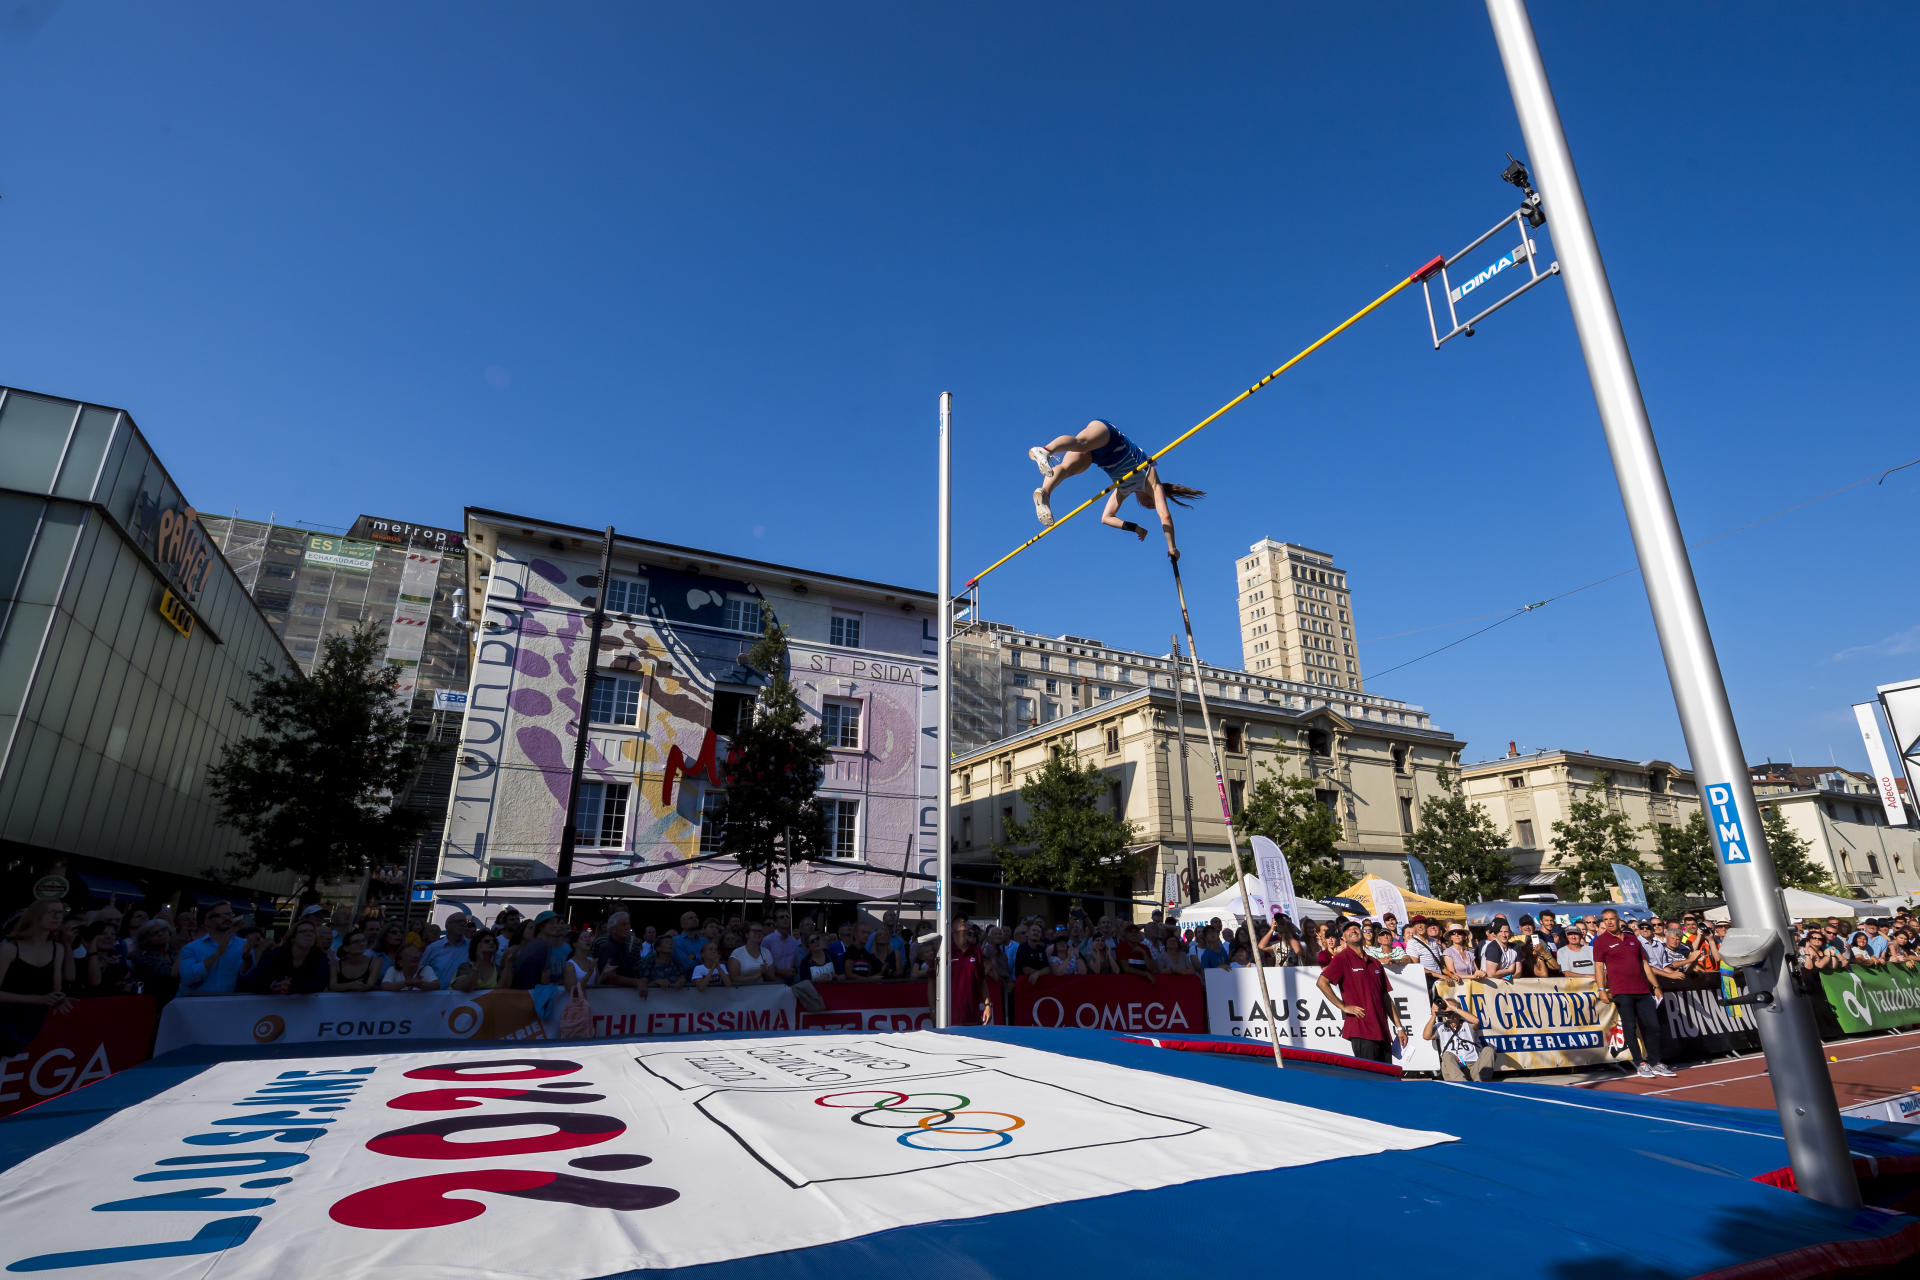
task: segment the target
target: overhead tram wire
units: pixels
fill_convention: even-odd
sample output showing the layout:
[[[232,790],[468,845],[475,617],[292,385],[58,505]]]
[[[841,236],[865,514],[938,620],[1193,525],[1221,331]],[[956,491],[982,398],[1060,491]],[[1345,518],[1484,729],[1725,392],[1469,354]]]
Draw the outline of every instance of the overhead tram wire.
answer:
[[[1418,656],[1375,673],[1370,678],[1375,680],[1435,656],[1545,606],[1639,572],[1638,566],[1622,570],[1502,614],[1487,614],[1359,642],[1365,644],[1413,635],[1494,617],[1498,620],[1467,635]],[[1920,463],[1920,457],[1870,474],[1852,482],[1704,539],[1688,544],[1690,551],[1722,540],[1854,489],[1870,482],[1883,483],[1887,476]]]
[[[1148,459],[1068,512],[967,580],[961,594],[973,590],[983,578],[1032,546],[1066,522],[1116,489],[1134,474],[1156,464],[1158,460],[1264,388],[1412,284],[1420,282],[1445,265],[1443,254],[1434,258],[1222,406],[1154,453]]]

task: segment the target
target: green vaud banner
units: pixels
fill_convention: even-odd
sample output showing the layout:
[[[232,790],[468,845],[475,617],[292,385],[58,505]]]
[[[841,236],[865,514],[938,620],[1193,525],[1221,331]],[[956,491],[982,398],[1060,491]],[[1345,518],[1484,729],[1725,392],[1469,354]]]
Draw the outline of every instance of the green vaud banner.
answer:
[[[1825,994],[1843,1030],[1854,1033],[1920,1024],[1920,974],[1897,966],[1882,968],[1863,968],[1855,966],[1839,972],[1827,972],[1820,975]]]

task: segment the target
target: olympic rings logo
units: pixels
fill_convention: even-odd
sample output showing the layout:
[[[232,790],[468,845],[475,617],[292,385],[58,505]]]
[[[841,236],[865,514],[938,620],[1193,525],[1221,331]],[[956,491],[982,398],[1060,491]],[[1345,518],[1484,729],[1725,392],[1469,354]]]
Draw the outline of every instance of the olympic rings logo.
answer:
[[[1009,1113],[971,1109],[971,1098],[955,1093],[904,1094],[896,1091],[875,1089],[837,1092],[816,1097],[816,1106],[855,1111],[850,1120],[865,1127],[897,1131],[898,1143],[919,1150],[952,1153],[980,1153],[1011,1144],[1013,1132],[1025,1126],[1025,1118]],[[954,1122],[963,1117],[995,1117],[1011,1122],[1005,1126],[959,1125]],[[909,1105],[943,1098],[949,1105]],[[976,1143],[988,1138],[984,1145],[950,1145],[956,1143]],[[907,1121],[891,1124],[889,1117]]]

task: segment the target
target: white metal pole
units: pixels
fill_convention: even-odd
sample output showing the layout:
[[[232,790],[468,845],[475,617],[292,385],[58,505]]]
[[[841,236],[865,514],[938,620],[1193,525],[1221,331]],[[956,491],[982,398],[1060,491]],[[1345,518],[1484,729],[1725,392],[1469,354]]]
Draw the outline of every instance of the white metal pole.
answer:
[[[951,589],[951,521],[952,393],[943,391],[939,400],[938,523],[937,589],[939,602],[938,630],[937,749],[939,757],[937,811],[937,926],[939,938],[937,966],[935,1024],[941,1029],[952,1025],[951,965],[954,957],[950,851],[952,658],[953,604]]]
[[[1787,960],[1796,950],[1716,655],[1639,384],[1524,0],[1487,0],[1488,10],[1566,284],[1567,294],[1600,414],[1690,757],[1720,852],[1722,883],[1734,927],[1773,935],[1775,944],[1746,974],[1750,988],[1772,998],[1755,1009],[1759,1031],[1798,1189],[1814,1199],[1846,1208],[1861,1204],[1849,1149],[1809,1002],[1794,986]]]

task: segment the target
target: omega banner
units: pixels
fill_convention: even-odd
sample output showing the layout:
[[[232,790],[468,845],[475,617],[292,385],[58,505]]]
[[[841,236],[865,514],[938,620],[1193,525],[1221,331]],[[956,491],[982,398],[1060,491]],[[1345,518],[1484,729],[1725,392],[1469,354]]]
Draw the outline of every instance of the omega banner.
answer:
[[[1183,1032],[1193,1034],[1208,1032],[1206,989],[1198,975],[1158,974],[1153,982],[1136,974],[1068,976],[1043,975],[1037,982],[1019,978],[1014,984],[1012,1025],[1079,1028],[1137,1032]]]
[[[0,1116],[5,1116],[148,1060],[156,1019],[156,1003],[148,996],[136,995],[75,1000],[66,1013],[50,1015],[38,1036],[20,1053],[0,1059]]]
[[[1204,975],[1208,1025],[1213,1033],[1267,1041],[1277,1020],[1283,1047],[1351,1054],[1351,1045],[1340,1033],[1346,1015],[1318,990],[1319,967],[1285,967],[1264,969],[1270,993],[1281,1016],[1273,1019],[1262,1004],[1258,976],[1253,969],[1211,969]],[[1440,1063],[1432,1042],[1419,1039],[1431,1009],[1423,971],[1416,965],[1399,970],[1387,969],[1391,990],[1401,1024],[1409,1036],[1407,1047],[1393,1061],[1405,1070],[1438,1073]]]
[[[516,989],[481,992],[334,993],[302,996],[241,995],[176,998],[162,1013],[155,1053],[192,1045],[236,1045],[321,1042],[342,1044],[451,1039],[518,1041],[556,1039],[565,1000],[556,1001],[544,1021],[537,1016],[530,993]],[[589,993],[595,1035],[665,1037],[753,1030],[783,1033],[797,1028],[793,991],[778,985],[708,990],[653,991],[644,999],[630,989],[594,988]]]

